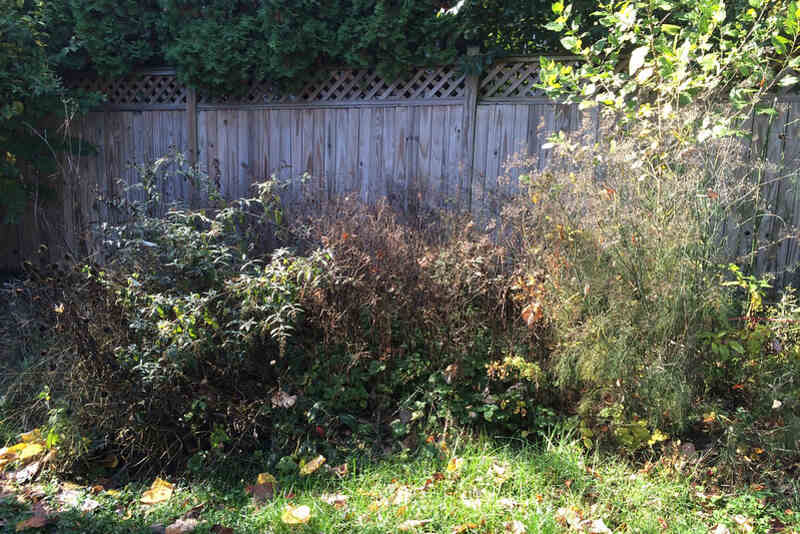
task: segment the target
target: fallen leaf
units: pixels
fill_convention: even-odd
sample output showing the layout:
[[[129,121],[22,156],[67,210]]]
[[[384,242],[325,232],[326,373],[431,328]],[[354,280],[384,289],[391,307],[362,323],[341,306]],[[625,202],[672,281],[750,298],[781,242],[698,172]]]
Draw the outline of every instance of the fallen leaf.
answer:
[[[402,523],[398,525],[397,529],[401,531],[410,531],[425,525],[431,522],[431,519],[424,520],[407,520]]]
[[[21,484],[32,480],[36,478],[40,471],[42,466],[42,462],[36,461],[31,463],[25,467],[13,473],[12,477],[17,483]]]
[[[348,464],[344,463],[340,465],[333,467],[329,467],[329,470],[340,478],[344,477],[348,474],[349,470],[348,468]]]
[[[446,470],[451,473],[459,470],[463,466],[464,460],[461,458],[456,457],[452,457],[449,461]]]
[[[726,525],[720,523],[715,526],[710,532],[710,534],[730,534],[730,531]]]
[[[306,524],[310,519],[311,515],[310,508],[306,505],[295,507],[289,504],[287,504],[281,516],[282,523],[293,525],[298,524]]]
[[[296,395],[289,395],[285,392],[281,390],[277,390],[271,397],[271,401],[274,407],[279,407],[287,409],[292,407],[295,404],[297,397]]]
[[[37,428],[28,432],[21,434],[19,438],[21,442],[26,443],[37,441],[42,441],[41,430]]]
[[[740,514],[738,514],[733,516],[733,520],[737,525],[744,533],[749,534],[753,532],[752,519]]]
[[[183,519],[193,519],[199,517],[199,516],[205,507],[205,503],[201,503],[194,506],[190,509],[183,515]]]
[[[580,529],[581,519],[580,514],[573,508],[560,507],[556,512],[555,519],[563,525],[567,525],[574,529],[578,530]]]
[[[32,459],[38,456],[44,452],[45,447],[42,443],[38,442],[30,442],[23,445],[25,445],[19,452],[18,459],[24,462]]]
[[[16,524],[16,533],[27,529],[34,528],[41,528],[47,525],[49,518],[45,516],[34,516],[26,520],[21,521]]]
[[[234,529],[230,527],[225,527],[221,525],[217,524],[216,524],[212,526],[211,531],[212,534],[234,534]]]
[[[453,363],[448,365],[442,373],[447,384],[451,384],[458,376],[459,372],[459,367],[457,363]]]
[[[15,529],[18,532],[32,528],[41,528],[47,525],[50,520],[48,513],[43,504],[39,503],[35,503],[32,508],[33,516],[26,520],[18,522]]]
[[[400,506],[408,504],[412,496],[412,494],[408,487],[404,486],[399,486],[393,495],[390,500],[390,504],[394,506]]]
[[[477,498],[475,499],[463,498],[462,496],[461,503],[466,507],[474,510],[478,510],[481,506],[481,500]]]
[[[479,526],[475,523],[466,523],[461,525],[456,526],[452,529],[451,534],[461,534],[470,530],[473,530]]]
[[[504,508],[508,510],[510,510],[516,507],[519,503],[509,498],[501,498],[497,500],[497,504]]]
[[[141,497],[140,502],[148,505],[161,503],[167,501],[172,495],[174,489],[174,485],[160,478],[156,478],[149,490],[145,491]]]
[[[507,480],[511,477],[510,471],[510,467],[496,463],[493,463],[490,469],[490,472],[496,483],[501,484]]]
[[[274,476],[269,473],[260,473],[257,478],[257,484],[272,484],[277,487],[277,481]]]
[[[300,468],[300,472],[301,476],[309,475],[314,472],[318,469],[324,464],[326,460],[324,456],[320,455],[315,458],[304,465]]]
[[[526,534],[527,532],[525,525],[521,521],[517,520],[513,520],[513,521],[505,523],[504,527],[506,531],[510,532],[512,534]]]
[[[194,531],[199,524],[199,520],[192,518],[186,519],[179,519],[170,525],[166,527],[165,534],[186,534]]]
[[[270,501],[274,498],[274,486],[270,482],[265,484],[257,484],[246,487],[245,491],[247,494],[252,496],[253,500],[256,504],[261,504]]]
[[[581,522],[578,529],[590,534],[612,534],[612,532],[604,523],[602,519],[597,519],[595,520],[586,520]]]
[[[346,509],[347,507],[348,496],[343,494],[324,494],[319,498],[324,502],[332,506],[337,509]]]

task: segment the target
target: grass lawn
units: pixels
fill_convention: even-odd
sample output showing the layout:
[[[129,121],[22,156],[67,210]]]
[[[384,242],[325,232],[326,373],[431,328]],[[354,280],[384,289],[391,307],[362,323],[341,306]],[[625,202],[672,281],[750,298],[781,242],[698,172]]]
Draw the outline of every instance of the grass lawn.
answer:
[[[258,470],[226,467],[215,470],[213,475],[188,477],[164,476],[173,487],[155,494],[156,505],[141,503],[148,484],[130,484],[111,491],[95,485],[95,481],[60,481],[43,476],[39,481],[17,484],[8,471],[0,489],[0,531],[113,533],[122,532],[308,533],[317,532],[341,533],[432,532],[438,533],[675,532],[715,532],[800,532],[800,499],[793,479],[771,487],[757,485],[733,489],[695,482],[704,478],[678,457],[636,467],[615,458],[588,455],[575,440],[566,437],[538,447],[500,440],[472,439],[443,445],[431,442],[418,451],[371,462],[353,460],[345,467],[324,465],[305,477],[297,472],[274,473],[276,484],[258,484]]]

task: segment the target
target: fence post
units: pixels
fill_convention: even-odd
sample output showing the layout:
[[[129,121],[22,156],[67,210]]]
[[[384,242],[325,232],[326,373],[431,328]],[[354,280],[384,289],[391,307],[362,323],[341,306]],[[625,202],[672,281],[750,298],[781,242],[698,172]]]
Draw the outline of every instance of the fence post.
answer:
[[[466,166],[462,180],[462,192],[466,202],[466,209],[471,212],[472,206],[472,199],[473,171],[475,151],[475,138],[478,94],[479,88],[479,75],[470,75],[465,76],[465,86],[463,110],[461,134],[463,161]],[[477,55],[478,51],[477,47],[469,47],[468,55]]]

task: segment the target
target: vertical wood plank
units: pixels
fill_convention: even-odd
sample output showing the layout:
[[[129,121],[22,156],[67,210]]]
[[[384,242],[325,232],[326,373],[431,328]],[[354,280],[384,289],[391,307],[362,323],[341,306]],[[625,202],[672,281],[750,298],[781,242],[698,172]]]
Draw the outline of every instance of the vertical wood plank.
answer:
[[[389,204],[396,205],[397,189],[395,184],[398,170],[397,157],[397,152],[399,148],[399,138],[400,138],[397,107],[384,108],[383,117],[383,129],[382,138],[383,142],[382,153],[383,168],[381,172],[382,180],[381,189],[381,193],[386,199]]]
[[[474,169],[472,175],[472,200],[471,205],[473,214],[478,214],[484,208],[485,196],[488,144],[489,142],[490,118],[494,105],[488,104],[479,104],[477,110],[474,163]]]
[[[300,109],[292,110],[292,132],[291,169],[289,178],[291,182],[292,202],[299,202],[302,198],[302,186],[301,181],[305,165],[303,140],[303,111]]]
[[[432,108],[429,106],[421,106],[417,108],[417,120],[416,122],[418,130],[415,135],[416,147],[415,184],[416,182],[415,193],[418,210],[428,205],[431,199],[433,189],[432,185],[431,166],[431,147],[432,139],[431,135],[432,113]]]
[[[374,154],[370,154],[373,141],[373,127],[371,114],[372,110],[369,108],[363,108],[358,110],[358,144],[357,146],[358,158],[356,185],[360,200],[365,203],[369,202],[369,198],[370,180],[375,178],[370,176],[370,157],[374,158]]]
[[[462,190],[466,192],[465,207],[468,211],[472,209],[472,198],[476,152],[476,146],[478,115],[479,76],[466,76],[465,81],[464,103],[462,107],[461,140],[461,148],[463,176]]]
[[[331,200],[336,193],[337,171],[337,117],[336,110],[332,109],[327,109],[323,111],[324,115],[325,141],[324,139],[324,167],[327,199]]]
[[[447,106],[436,106],[431,108],[430,148],[429,187],[429,196],[427,203],[429,207],[443,208],[445,204],[445,200],[447,193],[447,185],[444,179],[444,168],[445,142],[444,138],[447,124]]]
[[[198,159],[198,138],[197,105],[197,93],[195,87],[188,87],[187,91],[186,126],[187,134],[187,151],[189,164],[193,167],[197,165]]]
[[[252,138],[251,125],[253,118],[253,112],[245,110],[238,110],[237,115],[236,169],[236,178],[234,182],[235,190],[235,194],[234,198],[240,198],[249,196],[250,192],[250,185],[254,180],[255,174],[253,170],[253,164],[251,160]]]
[[[385,196],[384,163],[384,116],[385,112],[384,108],[371,108],[371,114],[372,134],[370,139],[369,182],[367,197],[367,201],[372,203],[376,202]]]
[[[446,186],[447,202],[457,210],[468,210],[467,201],[469,197],[467,171],[464,161],[462,136],[464,106],[450,106],[448,110],[448,124],[445,136],[447,140],[445,160],[444,179]]]

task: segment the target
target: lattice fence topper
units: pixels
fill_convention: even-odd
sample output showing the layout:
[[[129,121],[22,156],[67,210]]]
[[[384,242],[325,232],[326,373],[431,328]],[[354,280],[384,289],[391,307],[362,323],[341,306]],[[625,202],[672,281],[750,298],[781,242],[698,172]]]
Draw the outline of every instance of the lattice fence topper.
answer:
[[[219,96],[198,92],[198,105],[252,105],[354,102],[362,101],[459,99],[465,96],[465,76],[454,66],[418,68],[395,80],[385,79],[373,69],[335,69],[325,71],[322,77],[309,83],[294,95],[282,94],[270,82],[252,82],[239,95]],[[138,73],[117,79],[107,79],[87,77],[68,80],[67,86],[106,94],[106,106],[113,108],[185,108],[189,89],[180,83],[172,70],[162,69],[157,71]],[[507,61],[495,64],[481,76],[479,98],[546,98],[544,92],[533,87],[539,80],[539,63],[528,61]]]
[[[106,96],[106,104],[111,106],[152,107],[182,107],[186,105],[188,92],[186,87],[179,82],[173,73],[141,73],[118,79],[84,78],[69,80],[66,84],[72,88],[101,93]]]
[[[327,71],[327,76],[309,83],[295,95],[280,94],[270,82],[252,82],[242,96],[219,97],[200,93],[198,97],[198,104],[249,104],[253,105],[278,103],[339,102],[362,101],[461,98],[464,93],[464,77],[452,65],[432,68],[420,68],[407,75],[392,81],[385,79],[373,69],[340,69]]]
[[[547,98],[542,90],[535,88],[535,84],[539,83],[539,64],[535,62],[502,62],[494,65],[482,76],[479,93],[481,98]]]

